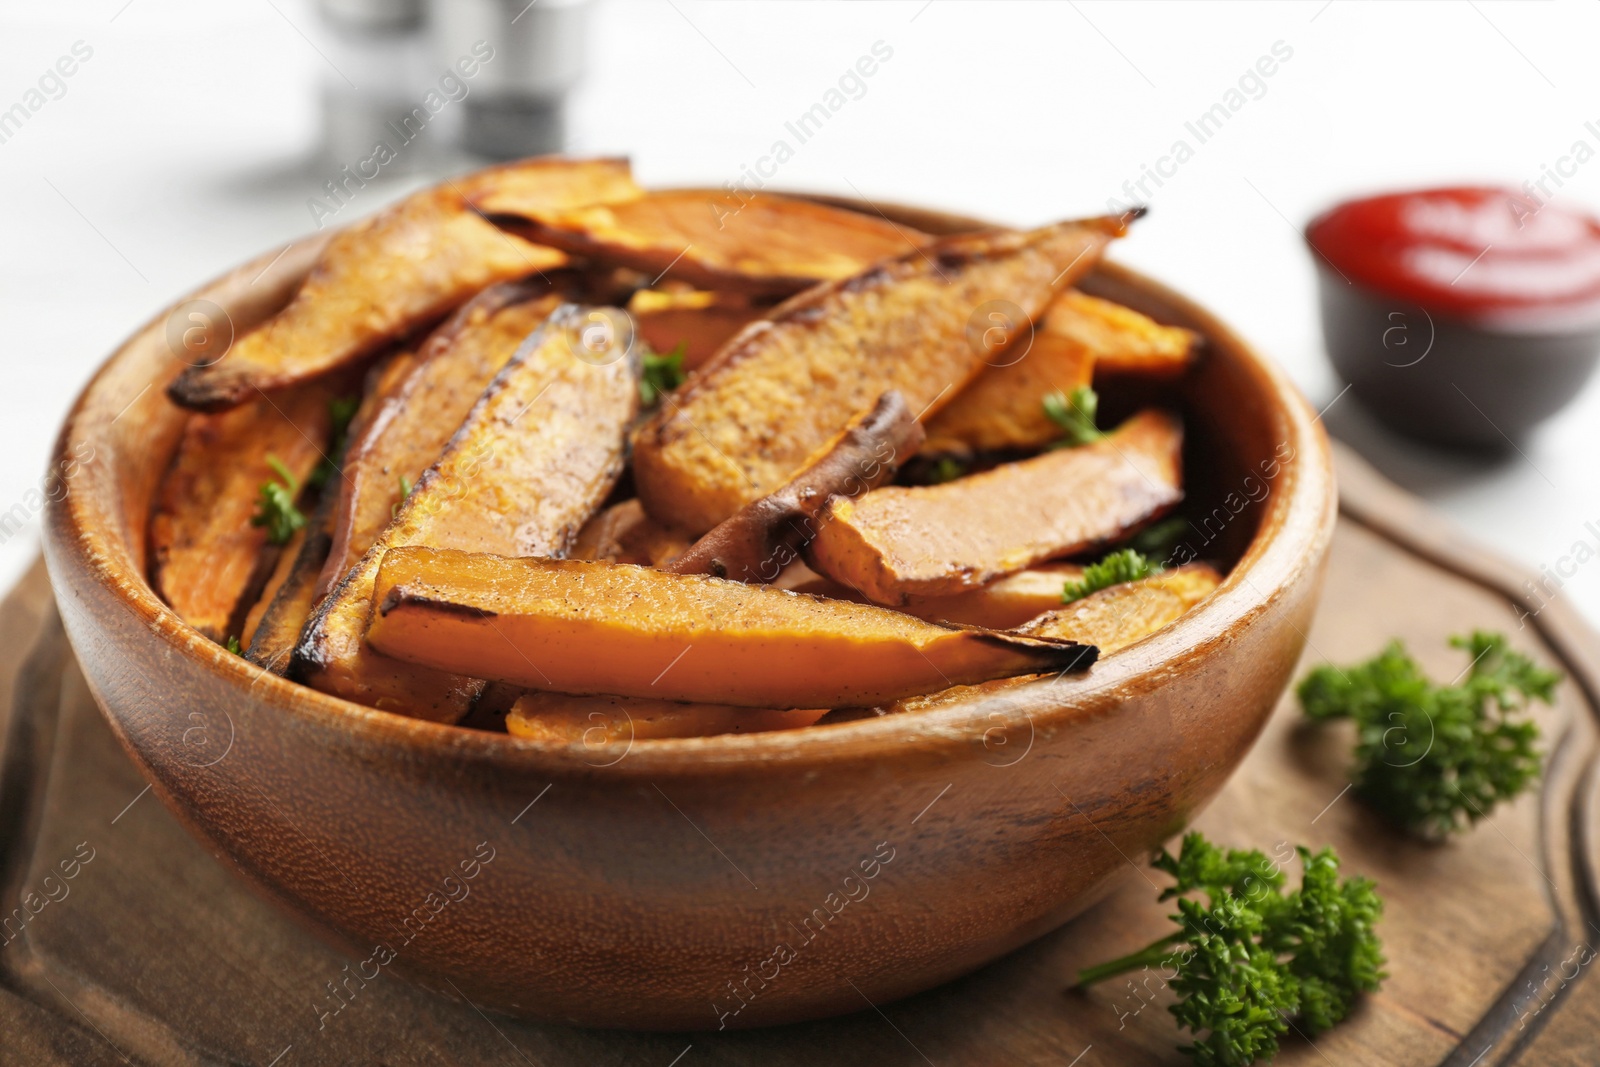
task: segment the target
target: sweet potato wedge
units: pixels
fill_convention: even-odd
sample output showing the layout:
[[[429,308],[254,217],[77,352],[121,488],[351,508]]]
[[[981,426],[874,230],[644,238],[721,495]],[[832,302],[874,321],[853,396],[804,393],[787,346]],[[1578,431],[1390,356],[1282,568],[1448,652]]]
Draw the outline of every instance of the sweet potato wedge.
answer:
[[[972,327],[973,316],[987,301],[1007,300],[1029,316],[1037,315],[1060,288],[1091,268],[1108,242],[1123,231],[1123,218],[1108,218],[1059,224],[1030,232],[992,232],[952,237],[878,265],[850,279],[819,285],[778,307],[767,320],[748,327],[641,426],[634,439],[634,471],[638,494],[649,512],[661,520],[702,534],[746,504],[777,489],[848,421],[868,409],[884,393],[895,388],[923,420],[983,369],[989,352],[983,332]]]
[[[1069,290],[1058,297],[1047,313],[1042,327],[1045,333],[1077,343],[1093,351],[1097,373],[1129,374],[1169,378],[1182,373],[1195,359],[1201,343],[1199,335],[1187,328],[1162,324],[1135,310],[1076,290]]]
[[[318,585],[318,597],[326,596],[373,544],[382,530],[389,524],[404,493],[439,456],[472,407],[521,342],[547,319],[562,300],[547,281],[537,279],[493,285],[462,306],[419,347],[413,366],[353,434],[344,462],[333,519],[332,542]]]
[[[570,558],[666,567],[694,543],[694,539],[680,531],[660,524],[646,514],[636,498],[613,505],[591,518],[580,531],[569,554]]]
[[[644,289],[633,293],[628,305],[640,337],[656,352],[666,354],[682,348],[685,369],[693,370],[705,364],[723,345],[748,324],[764,317],[772,308],[755,305],[743,295],[697,290],[684,292]]]
[[[219,643],[236,634],[278,556],[265,528],[252,525],[263,484],[280,480],[268,458],[279,460],[300,488],[329,448],[331,388],[324,382],[273,394],[258,393],[254,401],[226,413],[191,415],[159,491],[149,530],[153,585],[158,594],[191,625]]]
[[[1042,617],[1018,630],[1039,636],[1066,637],[1095,644],[1107,656],[1164,628],[1200,602],[1220,584],[1222,578],[1210,565],[1191,564],[1141,580],[1109,587]],[[1034,679],[1013,678],[971,686],[957,686],[938,692],[899,700],[880,710],[885,713],[926,712]]]
[[[241,640],[246,660],[278,676],[286,674],[292,653],[304,626],[316,604],[317,581],[330,544],[329,529],[333,498],[325,496],[301,533],[299,543],[286,546],[278,568],[282,575],[276,589],[269,587],[252,613],[258,617],[257,626],[247,628]]]
[[[791,729],[810,725],[827,713],[825,709],[779,710],[615,696],[577,696],[545,692],[529,692],[520,696],[505,719],[506,731],[519,738],[580,745],[603,762],[608,754],[620,759],[634,740],[692,737]]]
[[[940,687],[1027,672],[1086,668],[1095,657],[1093,646],[927,623],[884,608],[837,602],[717,578],[677,575],[648,568],[586,561],[520,558],[418,547],[390,549],[379,568],[367,641],[388,656],[431,667],[563,692],[631,696],[765,708],[875,703]]]
[[[1017,632],[1046,637],[1068,637],[1098,646],[1108,655],[1167,626],[1214,591],[1223,579],[1212,566],[1195,562],[1141,580],[1115,585],[1063,606],[1018,627]]]
[[[817,282],[851,277],[873,263],[905,252],[929,241],[921,232],[864,214],[773,194],[753,194],[737,200],[714,190],[671,190],[646,193],[636,199],[574,208],[522,210],[495,218],[529,240],[578,255],[639,270],[659,281],[663,275],[704,288],[767,295],[791,295]]]
[[[1190,330],[1162,325],[1131,309],[1071,289],[1057,298],[1035,329],[1030,343],[1016,345],[1002,354],[929,422],[926,453],[964,453],[974,451],[1037,450],[1061,438],[1062,430],[1044,414],[1043,399],[1054,390],[1069,395],[1073,389],[1089,385],[1096,371],[1142,371],[1155,375],[1168,375],[1186,368],[1198,338]]]
[[[1061,606],[1065,582],[1081,578],[1084,569],[1079,565],[1064,563],[1046,563],[995,580],[976,590],[945,597],[910,596],[898,610],[926,620],[995,629],[1013,629]],[[835,599],[871,603],[863,594],[813,572],[801,562],[786,569],[776,585],[798,592]]]
[[[486,215],[523,213],[634,199],[644,193],[633,180],[629,161],[625,158],[571,159],[555,156],[521,160],[482,170],[452,183],[476,210]]]
[[[884,393],[871,410],[852,422],[810,460],[794,478],[773,493],[742,508],[697,541],[664,568],[678,574],[701,574],[763,584],[772,582],[815,535],[817,517],[833,496],[859,496],[888,481],[903,460],[917,451],[924,432],[898,391]]]
[[[438,318],[487,285],[560,266],[566,257],[503,232],[470,209],[461,194],[449,185],[420,192],[333,237],[290,304],[263,325],[235,340],[230,350],[217,362],[185,369],[168,387],[168,396],[181,405],[206,412],[240,405],[259,389],[273,389],[310,379],[356,361],[410,331]]]
[[[1154,409],[1139,413],[1097,443],[1050,452],[941,485],[918,487],[885,487],[856,499],[835,498],[820,520],[818,534],[808,547],[807,562],[819,573],[859,590],[875,602],[902,605],[912,596],[951,596],[1045,560],[1071,555],[1120,538],[1139,525],[1164,513],[1181,500],[1182,427],[1175,416]]]
[[[306,528],[302,527],[293,534],[288,542],[280,548],[271,571],[263,586],[256,602],[246,614],[238,635],[240,650],[248,649],[267,610],[287,580],[306,540]]]
[[[404,545],[436,545],[513,554],[565,554],[580,526],[610,491],[623,466],[623,431],[639,409],[636,367],[624,354],[631,348],[632,337],[615,338],[615,358],[592,363],[575,353],[584,350],[575,336],[586,310],[565,304],[520,347],[477,402],[440,457],[421,477],[389,526],[314,613],[295,652],[290,675],[324,691],[377,707],[440,721],[458,721],[482,685],[475,679],[394,661],[369,648],[363,638],[371,612],[373,583],[384,555]]]

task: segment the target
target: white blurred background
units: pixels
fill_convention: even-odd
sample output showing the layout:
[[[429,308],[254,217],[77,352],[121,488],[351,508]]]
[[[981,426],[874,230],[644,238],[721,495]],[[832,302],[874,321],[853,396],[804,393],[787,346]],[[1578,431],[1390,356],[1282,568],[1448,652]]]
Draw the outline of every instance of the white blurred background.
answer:
[[[1535,568],[1566,554],[1600,513],[1600,382],[1503,460],[1460,457],[1399,442],[1374,426],[1333,377],[1321,349],[1311,268],[1298,229],[1314,212],[1349,194],[1388,187],[1534,180],[1580,138],[1600,147],[1600,69],[1593,61],[1600,5],[1586,0],[1542,2],[1069,3],[942,0],[843,4],[595,0],[581,54],[582,77],[566,102],[569,152],[630,155],[644,184],[735,182],[782,138],[796,149],[768,185],[930,205],[1021,224],[1102,211],[1177,139],[1263,55],[1293,51],[1241,110],[1148,198],[1154,210],[1115,254],[1213,307],[1288,369],[1338,433],[1489,544]],[[65,0],[0,2],[0,112],[28,98],[61,57],[91,52],[0,145],[0,367],[0,514],[39,486],[54,429],[82,382],[123,337],[210,276],[316,228],[307,202],[352,154],[324,150],[325,100],[384,90],[418,103],[458,50],[341,38],[310,0]],[[462,111],[453,103],[402,161],[422,169],[370,183],[337,221],[365,214],[436,175],[474,166],[451,142]],[[814,137],[800,145],[785,129],[876,47],[891,54]],[[16,534],[0,528],[0,582],[8,584],[36,554],[38,515]],[[1600,623],[1600,567],[1580,571],[1562,590]],[[1600,209],[1600,161],[1566,181],[1567,200]],[[508,4],[505,17],[541,19],[558,0]]]

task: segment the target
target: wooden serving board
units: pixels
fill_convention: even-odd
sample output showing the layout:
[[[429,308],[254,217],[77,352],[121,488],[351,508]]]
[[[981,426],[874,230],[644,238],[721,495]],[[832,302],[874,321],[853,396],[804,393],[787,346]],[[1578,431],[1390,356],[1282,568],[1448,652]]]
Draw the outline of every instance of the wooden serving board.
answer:
[[[919,996],[839,1019],[754,1032],[647,1034],[586,1031],[496,1017],[381,976],[332,1015],[327,989],[354,965],[243,887],[154,799],[94,708],[57,621],[42,565],[13,591],[0,615],[0,919],[27,899],[36,910],[19,930],[13,916],[0,939],[0,1062],[35,1064],[170,1063],[651,1065],[939,1064],[1145,1065],[1185,1063],[1158,977],[1106,984],[1087,994],[1065,991],[1078,968],[1138,948],[1166,931],[1147,857],[1136,857],[1111,897],[1059,931],[968,977]],[[1375,877],[1388,904],[1382,929],[1391,978],[1347,1023],[1311,1042],[1290,1036],[1278,1063],[1423,1065],[1592,1064],[1600,1060],[1600,978],[1587,963],[1600,950],[1599,785],[1595,772],[1600,640],[1560,602],[1525,620],[1514,596],[1525,574],[1469,546],[1346,450],[1339,451],[1342,509],[1324,596],[1302,665],[1363,659],[1397,634],[1435,677],[1448,680],[1464,666],[1445,638],[1476,627],[1507,631],[1516,645],[1569,674],[1556,707],[1540,715],[1550,757],[1544,786],[1449,845],[1423,846],[1392,834],[1344,792],[1350,734],[1302,727],[1292,697],[1286,697],[1248,760],[1198,825],[1219,842],[1273,851],[1293,843],[1336,846],[1348,870]]]

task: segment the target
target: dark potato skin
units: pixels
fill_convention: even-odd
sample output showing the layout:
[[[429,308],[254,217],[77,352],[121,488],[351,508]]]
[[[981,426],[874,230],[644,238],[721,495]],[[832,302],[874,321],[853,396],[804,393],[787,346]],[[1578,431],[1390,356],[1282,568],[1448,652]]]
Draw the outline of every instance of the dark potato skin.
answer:
[[[887,482],[905,459],[915,453],[923,441],[923,430],[900,392],[892,390],[884,394],[870,411],[856,420],[792,480],[773,493],[745,507],[706,534],[665,569],[681,574],[701,574],[763,584],[770,583],[815,535],[818,516],[834,496],[858,496]]]

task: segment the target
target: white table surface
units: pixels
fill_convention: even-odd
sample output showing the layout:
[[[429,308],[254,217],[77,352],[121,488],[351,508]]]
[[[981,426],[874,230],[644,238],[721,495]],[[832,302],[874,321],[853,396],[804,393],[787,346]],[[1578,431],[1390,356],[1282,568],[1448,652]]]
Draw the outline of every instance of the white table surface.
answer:
[[[586,79],[572,99],[573,152],[630,154],[645,183],[733,182],[783,137],[796,149],[770,184],[929,204],[1022,224],[1099,211],[1279,41],[1293,52],[1251,100],[1149,197],[1153,212],[1115,255],[1208,303],[1285,366],[1340,433],[1481,540],[1534,567],[1555,564],[1600,516],[1600,466],[1594,462],[1600,384],[1499,462],[1455,457],[1409,446],[1374,428],[1341,389],[1322,356],[1310,266],[1296,228],[1339,196],[1374,188],[1487,180],[1522,185],[1583,139],[1600,148],[1600,70],[1591,59],[1600,13],[1595,2],[1210,3],[725,3],[601,1],[594,10]],[[199,282],[314,227],[305,202],[330,174],[317,156],[320,84],[337,79],[315,12],[302,0],[101,0],[66,3],[0,1],[0,111],[14,104],[79,40],[94,53],[0,150],[0,376],[0,514],[40,485],[55,427],[83,380],[122,338]],[[784,125],[811,107],[878,41],[893,54],[815,136],[798,147]],[[34,555],[39,519],[0,543],[0,581],[8,585]],[[1600,623],[1600,564],[1567,578],[1562,592]],[[1568,179],[1563,196],[1600,208],[1600,160]],[[420,182],[417,176],[367,188],[351,213],[367,212]]]

